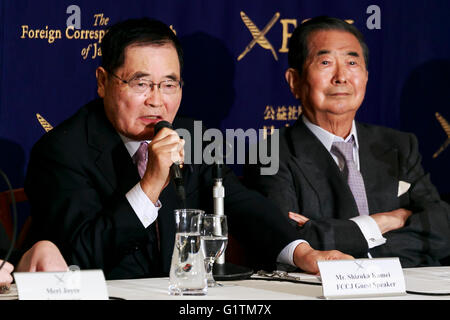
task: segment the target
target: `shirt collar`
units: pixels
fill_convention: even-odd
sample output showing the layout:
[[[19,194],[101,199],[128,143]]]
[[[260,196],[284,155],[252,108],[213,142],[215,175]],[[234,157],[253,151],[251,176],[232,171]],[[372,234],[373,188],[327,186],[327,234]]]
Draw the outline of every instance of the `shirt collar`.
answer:
[[[359,149],[359,145],[356,128],[355,120],[352,121],[352,127],[349,135],[344,139],[341,137],[337,136],[318,126],[309,121],[306,116],[302,115],[302,119],[304,123],[307,127],[319,140],[325,147],[330,152],[333,142],[338,141],[343,141],[347,142],[353,135],[354,139],[356,148]]]
[[[123,135],[119,133],[119,135],[123,142],[127,150],[131,157],[135,154],[138,149],[139,148],[142,141],[136,141],[124,136]],[[149,144],[151,140],[145,141]]]

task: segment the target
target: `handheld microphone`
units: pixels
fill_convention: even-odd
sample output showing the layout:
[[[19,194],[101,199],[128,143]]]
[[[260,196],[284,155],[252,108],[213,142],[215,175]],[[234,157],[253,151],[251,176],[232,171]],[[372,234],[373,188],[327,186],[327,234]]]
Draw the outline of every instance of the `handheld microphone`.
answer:
[[[184,185],[183,177],[181,171],[181,164],[178,160],[171,165],[170,170],[170,175],[175,185],[176,189],[176,191],[179,197],[183,202],[184,205],[185,203],[185,198],[186,200]],[[163,128],[168,128],[172,130],[173,130],[173,128],[170,122],[166,121],[160,121],[155,125],[154,130],[154,135],[155,135]]]

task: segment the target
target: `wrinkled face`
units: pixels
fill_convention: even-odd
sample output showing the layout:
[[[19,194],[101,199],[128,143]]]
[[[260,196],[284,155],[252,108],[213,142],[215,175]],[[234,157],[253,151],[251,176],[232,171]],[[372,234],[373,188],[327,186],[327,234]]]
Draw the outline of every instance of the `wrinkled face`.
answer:
[[[297,88],[290,88],[300,99],[304,108],[313,113],[324,112],[330,114],[338,115],[348,113],[356,113],[364,98],[368,77],[361,45],[355,36],[348,32],[337,30],[321,30],[313,33],[309,36],[308,43],[309,53],[299,80]]]
[[[135,140],[153,139],[155,123],[163,120],[173,122],[181,102],[182,92],[181,87],[175,94],[164,94],[155,86],[142,93],[137,93],[128,85],[99,67],[97,71],[98,95],[103,98],[106,115],[117,131],[128,138]],[[156,45],[131,45],[125,48],[124,64],[115,70],[114,74],[126,81],[134,79],[149,79],[155,84],[165,80],[180,80],[181,74],[177,51],[172,44]]]

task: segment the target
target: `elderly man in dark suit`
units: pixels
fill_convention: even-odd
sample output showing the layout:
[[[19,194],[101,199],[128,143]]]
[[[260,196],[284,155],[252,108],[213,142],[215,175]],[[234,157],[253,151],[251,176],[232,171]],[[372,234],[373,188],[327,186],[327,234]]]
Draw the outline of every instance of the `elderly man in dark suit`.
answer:
[[[184,160],[184,142],[173,129],[165,128],[155,133],[155,125],[162,120],[172,123],[174,128],[182,128],[193,134],[194,121],[176,117],[182,94],[181,72],[183,61],[179,41],[169,27],[159,21],[147,19],[131,19],[112,26],[102,41],[102,66],[97,69],[98,99],[81,108],[76,114],[43,136],[32,149],[25,185],[25,189],[31,204],[33,221],[32,240],[48,239],[57,244],[68,263],[85,268],[102,268],[107,279],[150,277],[168,275],[175,236],[174,210],[183,206],[176,192],[169,173],[172,163]],[[229,230],[245,248],[257,267],[272,265],[279,259],[285,259],[309,272],[317,272],[317,259],[351,258],[338,251],[317,251],[298,239],[296,231],[275,205],[256,192],[246,189],[229,169],[224,167],[225,211],[229,219]],[[203,209],[212,214],[213,166],[202,163],[183,166],[182,172],[184,181],[187,207]]]
[[[382,127],[360,123],[353,120],[364,98],[368,76],[368,49],[361,34],[354,26],[336,18],[316,17],[297,27],[290,40],[288,58],[290,67],[286,72],[286,79],[294,96],[302,102],[303,114],[292,127],[283,129],[280,133],[280,167],[277,174],[260,176],[258,168],[250,168],[247,172],[248,182],[273,201],[297,224],[299,235],[314,248],[320,250],[336,249],[356,257],[399,257],[403,267],[438,265],[440,259],[450,255],[449,240],[449,206],[440,200],[438,192],[421,166],[417,140],[414,135]]]

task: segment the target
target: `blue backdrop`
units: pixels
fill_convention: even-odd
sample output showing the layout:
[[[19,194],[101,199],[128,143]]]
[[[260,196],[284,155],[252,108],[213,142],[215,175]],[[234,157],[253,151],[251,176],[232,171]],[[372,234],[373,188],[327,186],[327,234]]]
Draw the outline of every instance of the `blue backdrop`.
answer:
[[[386,1],[314,0],[245,0],[203,1],[199,0],[129,1],[22,1],[2,0],[0,4],[0,166],[9,176],[14,187],[22,187],[31,146],[45,133],[44,126],[55,126],[96,96],[95,70],[100,62],[98,49],[102,32],[115,22],[128,18],[145,16],[157,18],[173,26],[185,49],[184,90],[180,113],[202,119],[207,127],[230,128],[268,128],[289,125],[298,117],[300,106],[292,96],[284,79],[284,73],[287,67],[287,40],[294,27],[305,19],[319,15],[328,15],[351,20],[365,35],[371,54],[366,98],[357,116],[358,120],[413,132],[418,136],[424,166],[431,174],[431,178],[442,194],[450,193],[449,176],[450,147],[435,158],[431,157],[448,138],[435,113],[450,121],[448,92],[450,87],[450,29],[447,21],[450,10],[450,2],[446,0]],[[250,30],[260,34],[267,25],[264,35],[246,51],[254,38]],[[69,22],[80,29],[66,29]],[[239,175],[240,167],[233,167]]]

